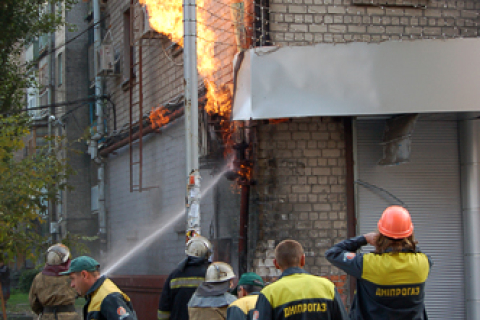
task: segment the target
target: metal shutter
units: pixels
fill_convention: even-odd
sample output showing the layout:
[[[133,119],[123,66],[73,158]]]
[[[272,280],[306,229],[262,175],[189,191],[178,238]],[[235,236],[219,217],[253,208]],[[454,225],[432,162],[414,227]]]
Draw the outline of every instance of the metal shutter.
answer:
[[[465,319],[463,241],[461,206],[459,158],[457,134],[457,122],[434,120],[426,116],[421,116],[413,133],[411,158],[409,163],[397,166],[383,167],[376,164],[382,156],[381,144],[385,122],[381,120],[357,120],[357,178],[363,181],[387,190],[405,203],[412,215],[416,237],[423,252],[431,256],[434,262],[426,287],[426,301],[427,311],[430,319]],[[382,212],[387,205],[398,203],[383,192],[357,185],[357,199],[358,233],[362,234],[378,230],[376,224]]]

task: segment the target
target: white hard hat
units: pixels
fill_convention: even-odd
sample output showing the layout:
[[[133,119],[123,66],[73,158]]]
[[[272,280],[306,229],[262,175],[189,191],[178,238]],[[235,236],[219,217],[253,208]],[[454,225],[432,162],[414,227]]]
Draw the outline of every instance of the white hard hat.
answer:
[[[222,262],[212,262],[207,269],[205,278],[205,282],[222,282],[235,278],[235,274],[232,268],[229,264]]]
[[[59,265],[64,263],[67,262],[70,257],[70,253],[69,248],[64,245],[60,243],[58,243],[48,248],[46,254],[46,263],[49,265]]]
[[[206,259],[208,259],[212,253],[212,246],[210,242],[207,238],[200,236],[195,236],[189,240],[186,245],[185,253],[189,256],[198,257]]]

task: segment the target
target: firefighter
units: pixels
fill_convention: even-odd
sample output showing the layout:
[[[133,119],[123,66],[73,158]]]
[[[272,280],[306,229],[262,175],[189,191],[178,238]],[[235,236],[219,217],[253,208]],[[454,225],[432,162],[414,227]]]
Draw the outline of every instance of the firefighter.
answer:
[[[79,295],[85,297],[86,303],[83,309],[84,320],[138,320],[129,297],[125,294],[109,279],[104,276],[101,276],[99,271],[100,265],[95,259],[87,256],[81,256],[72,260],[69,270],[60,274],[69,275],[71,283],[71,287],[75,289]]]
[[[69,248],[64,245],[59,243],[52,246],[46,251],[46,262],[45,266],[41,272],[37,274],[32,283],[29,293],[29,300],[31,308],[42,320],[80,320],[80,315],[76,312],[74,304],[75,303],[76,293],[70,286],[68,277],[60,274],[60,273],[69,269],[71,261]]]
[[[274,264],[276,268],[282,271],[280,278],[275,282],[267,286],[260,292],[253,315],[253,319],[272,320],[279,320],[283,319],[296,320],[324,319],[347,320],[347,314],[342,301],[333,283],[327,279],[309,274],[303,270],[305,263],[305,256],[301,244],[293,240],[284,240],[275,247],[275,255]]]
[[[424,302],[425,292],[425,284],[432,265],[430,258],[419,250],[414,237],[413,226],[409,212],[405,208],[398,206],[389,206],[383,213],[378,223],[379,233],[370,233],[357,237],[345,240],[335,245],[326,252],[325,256],[333,265],[343,270],[348,274],[357,278],[356,294],[351,308],[350,319],[355,320],[378,319],[408,319],[423,320],[427,318]],[[375,246],[375,251],[371,253],[361,254],[354,253],[359,249],[368,244]]]
[[[236,300],[235,296],[234,296],[228,292],[233,286],[233,279],[236,278],[232,268],[229,264],[222,262],[213,262],[208,268],[205,277],[205,281],[197,289],[188,303],[189,320],[203,320],[207,319],[212,320],[224,320],[227,316],[227,309],[230,304]]]
[[[253,316],[254,309],[258,298],[259,292],[264,288],[264,282],[262,278],[257,274],[253,272],[242,274],[236,287],[232,293],[238,297],[238,300],[234,301],[227,309],[227,320],[251,320]]]
[[[207,239],[201,236],[195,236],[187,242],[185,252],[187,256],[169,276],[164,285],[159,303],[158,316],[158,320],[169,319],[188,320],[188,311],[187,304],[198,286],[204,281],[207,268],[209,264],[208,260],[212,254],[211,244]]]

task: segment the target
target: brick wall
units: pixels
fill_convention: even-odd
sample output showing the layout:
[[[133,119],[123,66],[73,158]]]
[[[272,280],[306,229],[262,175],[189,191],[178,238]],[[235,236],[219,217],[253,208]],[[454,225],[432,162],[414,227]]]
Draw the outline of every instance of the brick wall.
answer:
[[[347,237],[345,169],[345,147],[343,125],[340,118],[316,118],[297,118],[285,123],[260,125],[257,132],[258,143],[257,148],[258,161],[255,170],[257,185],[253,188],[257,198],[256,205],[259,223],[253,270],[262,276],[271,279],[279,275],[273,264],[275,246],[284,239],[293,239],[299,241],[304,247],[306,258],[306,270],[314,274],[328,277],[336,283],[342,294],[347,292],[346,275],[330,264],[324,257],[325,251],[335,243]]]
[[[182,54],[178,57],[174,58],[175,63],[169,60],[162,48],[167,48],[171,43],[165,39],[143,40],[143,110],[145,114],[153,108],[159,105],[167,102],[182,92],[183,88],[183,77]],[[126,12],[130,9],[130,0],[118,0],[116,1],[109,1],[105,10],[105,14],[109,14],[105,24],[110,31],[113,41],[114,52],[120,58],[120,75],[113,77],[108,77],[106,85],[106,93],[110,94],[116,105],[117,111],[117,126],[120,128],[129,122],[129,95],[128,84],[124,84],[128,77],[128,59],[125,55],[124,44],[126,30],[124,21]],[[138,121],[139,117],[139,109],[138,105],[133,105],[133,114],[134,122]],[[138,42],[136,42],[134,57],[134,63],[139,62],[139,57]],[[133,100],[138,102],[138,85],[133,91]],[[136,15],[140,12],[137,7],[130,15]],[[135,39],[139,39],[139,33],[135,31]],[[111,119],[109,128],[113,128],[113,119]],[[136,74],[138,80],[138,66],[136,66]],[[169,57],[172,58],[172,52],[168,51]]]
[[[166,103],[175,97],[184,92],[183,80],[184,74],[182,54],[174,57],[171,50],[167,50],[171,42],[162,35],[161,39],[143,40],[143,110],[145,114],[153,108]],[[233,82],[232,63],[236,48],[233,26],[230,17],[230,2],[216,1],[206,1],[205,8],[198,10],[198,15],[202,14],[205,18],[205,23],[211,31],[215,32],[213,51],[216,67],[208,78],[219,86]],[[120,128],[129,122],[129,91],[124,82],[126,79],[123,74],[126,64],[124,50],[124,35],[125,31],[124,20],[124,15],[130,7],[130,0],[120,0],[108,2],[105,13],[110,15],[106,20],[106,25],[111,34],[115,53],[119,55],[121,68],[121,75],[113,77],[107,77],[106,93],[111,95],[117,109],[117,126]],[[133,122],[139,121],[138,105],[133,105]],[[133,91],[133,102],[138,101],[138,85]],[[139,61],[138,42],[136,42],[135,51],[135,63]],[[109,128],[113,127],[113,119],[110,119]],[[139,33],[135,32],[135,39],[139,38]],[[199,76],[199,83],[203,83],[203,78]],[[138,66],[136,74],[138,75]]]
[[[271,40],[276,44],[286,45],[325,42],[343,42],[356,41],[375,42],[393,39],[409,40],[423,38],[439,38],[476,37],[480,31],[478,26],[480,9],[480,2],[473,0],[458,1],[448,0],[411,0],[402,2],[417,5],[421,5],[426,3],[426,7],[393,6],[401,1],[375,0],[376,3],[385,3],[374,6],[367,6],[357,5],[362,1],[358,0],[270,0]],[[370,4],[375,1],[363,1]]]

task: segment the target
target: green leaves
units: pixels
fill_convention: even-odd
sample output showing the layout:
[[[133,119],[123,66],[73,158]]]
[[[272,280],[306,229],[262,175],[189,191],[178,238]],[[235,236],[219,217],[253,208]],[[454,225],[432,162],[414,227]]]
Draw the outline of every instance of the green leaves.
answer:
[[[45,219],[48,201],[59,201],[58,196],[59,190],[66,190],[66,180],[69,174],[73,173],[66,160],[59,156],[60,150],[54,149],[49,151],[46,147],[38,148],[34,154],[19,159],[18,154],[23,152],[24,140],[29,136],[29,120],[23,116],[0,117],[0,250],[7,254],[7,258],[12,258],[18,253],[27,253],[36,255],[44,249],[41,244],[46,242],[46,237],[40,232]],[[52,145],[62,145],[58,138],[52,141]]]
[[[22,102],[24,98],[24,90],[31,85],[30,72],[36,64],[29,62],[25,62],[21,59],[21,55],[24,48],[28,43],[42,35],[51,33],[65,25],[63,11],[56,10],[50,11],[51,4],[56,8],[63,3],[65,10],[69,10],[72,4],[78,2],[74,0],[2,0],[0,7],[0,111],[1,114],[22,109]]]

